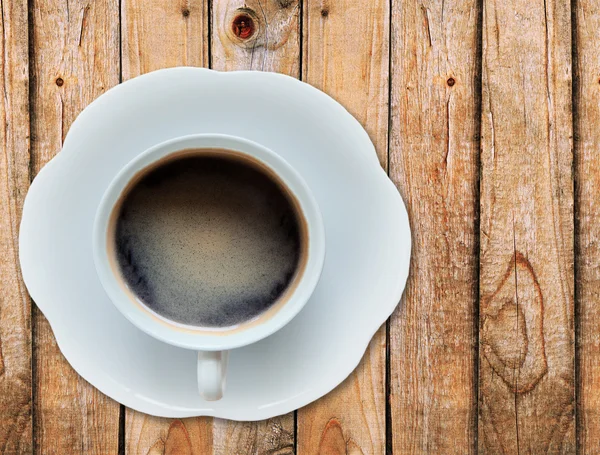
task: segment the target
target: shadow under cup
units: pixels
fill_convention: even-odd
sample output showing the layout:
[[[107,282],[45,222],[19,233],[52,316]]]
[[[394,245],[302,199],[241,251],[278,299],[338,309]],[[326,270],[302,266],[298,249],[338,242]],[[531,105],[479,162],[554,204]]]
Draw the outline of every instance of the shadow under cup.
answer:
[[[107,252],[111,269],[123,291],[135,305],[161,322],[179,330],[224,335],[244,330],[268,320],[287,302],[297,287],[306,269],[308,253],[308,226],[298,200],[276,173],[262,162],[246,154],[227,149],[207,148],[194,148],[178,151],[156,161],[137,172],[122,192],[111,213],[107,231]]]

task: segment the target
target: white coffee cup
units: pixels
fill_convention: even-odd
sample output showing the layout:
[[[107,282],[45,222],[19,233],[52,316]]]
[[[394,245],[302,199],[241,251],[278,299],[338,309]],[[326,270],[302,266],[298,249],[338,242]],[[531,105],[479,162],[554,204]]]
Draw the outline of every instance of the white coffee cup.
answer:
[[[316,201],[305,182],[292,166],[274,152],[254,142],[234,136],[218,134],[200,134],[176,138],[154,146],[137,156],[120,171],[107,188],[96,214],[93,236],[93,252],[96,269],[103,287],[114,304],[128,320],[143,331],[159,340],[180,347],[198,351],[197,377],[200,394],[205,400],[219,400],[224,394],[228,350],[251,344],[272,334],[283,327],[297,315],[309,299],[319,280],[325,256],[325,239],[323,221]],[[274,173],[295,199],[306,225],[305,258],[294,287],[281,305],[276,306],[267,317],[260,317],[255,324],[242,324],[239,329],[185,326],[156,314],[139,300],[134,298],[110,258],[109,231],[112,227],[111,219],[114,209],[130,182],[147,168],[171,155],[188,149],[207,150],[223,149],[239,155],[245,155],[260,163]]]

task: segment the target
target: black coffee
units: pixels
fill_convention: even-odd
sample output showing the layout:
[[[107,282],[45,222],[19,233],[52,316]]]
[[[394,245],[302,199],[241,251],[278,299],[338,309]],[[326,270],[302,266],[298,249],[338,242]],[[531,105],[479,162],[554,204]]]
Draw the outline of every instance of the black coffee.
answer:
[[[230,327],[256,318],[280,300],[299,272],[305,228],[295,202],[276,177],[255,161],[239,155],[217,150],[192,151],[188,150],[142,171],[124,192],[113,213],[113,256],[125,284],[135,297],[156,313],[170,320],[187,325],[206,327]]]

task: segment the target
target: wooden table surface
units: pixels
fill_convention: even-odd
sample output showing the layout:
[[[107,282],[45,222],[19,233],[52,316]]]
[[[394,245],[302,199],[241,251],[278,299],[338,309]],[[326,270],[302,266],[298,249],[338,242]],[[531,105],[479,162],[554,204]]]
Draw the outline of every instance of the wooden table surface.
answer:
[[[600,0],[152,0],[1,0],[2,31],[0,201],[0,454],[383,454],[600,454]],[[19,220],[28,186],[40,169],[57,153],[74,118],[90,101],[120,82],[155,69],[181,65],[204,66],[222,70],[250,69],[276,71],[300,78],[337,98],[366,128],[376,146],[380,161],[407,202],[414,238],[411,274],[400,306],[374,338],[359,368],[340,386],[324,398],[296,412],[263,422],[239,423],[207,418],[177,420],[152,417],[127,409],[103,395],[78,376],[61,355],[49,325],[23,286],[17,258]],[[251,115],[254,107],[239,105]]]

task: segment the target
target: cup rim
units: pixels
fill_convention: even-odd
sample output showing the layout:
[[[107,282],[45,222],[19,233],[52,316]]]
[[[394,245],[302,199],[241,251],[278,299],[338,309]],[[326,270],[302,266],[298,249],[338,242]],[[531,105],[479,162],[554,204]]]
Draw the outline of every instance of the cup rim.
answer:
[[[155,145],[136,156],[119,171],[107,187],[97,209],[93,229],[93,254],[96,271],[103,287],[112,302],[123,315],[139,329],[159,340],[179,347],[197,350],[221,350],[244,346],[255,342],[272,334],[283,327],[299,313],[311,296],[320,278],[325,256],[325,237],[323,221],[317,202],[305,181],[288,162],[271,150],[257,143],[244,138],[223,134],[194,134],[173,138]],[[273,172],[293,195],[305,220],[308,234],[306,259],[303,272],[289,298],[266,320],[239,330],[227,332],[203,328],[199,330],[187,329],[156,315],[140,302],[136,304],[124,289],[110,264],[108,249],[108,230],[113,209],[130,182],[145,168],[160,160],[184,150],[193,149],[221,148],[248,156]]]

